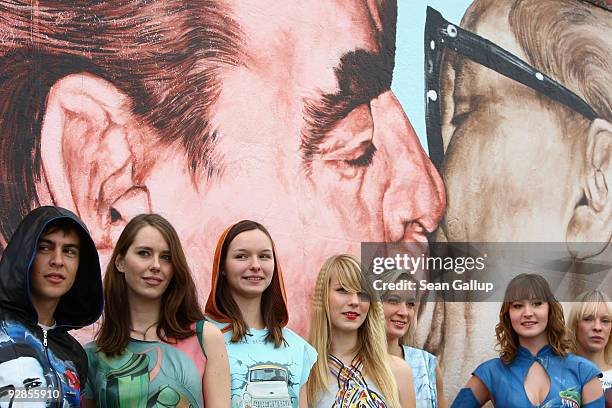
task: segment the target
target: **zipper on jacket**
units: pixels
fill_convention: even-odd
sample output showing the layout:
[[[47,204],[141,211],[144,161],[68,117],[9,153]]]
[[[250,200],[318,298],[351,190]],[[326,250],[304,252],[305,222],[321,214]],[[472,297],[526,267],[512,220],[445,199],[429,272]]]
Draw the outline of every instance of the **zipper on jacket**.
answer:
[[[43,333],[43,344],[45,352],[45,356],[46,356],[49,367],[53,373],[56,381],[56,386],[59,391],[59,398],[55,401],[56,407],[60,408],[63,400],[63,394],[62,383],[60,378],[54,367],[51,362],[48,352],[48,341],[47,343],[48,335],[48,329],[42,329]]]

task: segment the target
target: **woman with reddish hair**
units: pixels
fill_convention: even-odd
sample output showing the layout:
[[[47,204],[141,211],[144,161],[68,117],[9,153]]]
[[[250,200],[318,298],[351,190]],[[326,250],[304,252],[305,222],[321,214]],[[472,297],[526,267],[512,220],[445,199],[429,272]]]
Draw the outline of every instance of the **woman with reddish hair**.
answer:
[[[231,407],[306,407],[306,383],[311,368],[317,357],[315,350],[302,338],[286,327],[288,316],[282,271],[271,236],[264,226],[254,221],[243,220],[227,228],[220,238],[216,248],[213,267],[211,289],[205,311],[206,317],[224,332],[230,365],[231,381]]]
[[[541,276],[534,274],[521,274],[512,279],[507,287],[500,313],[500,320],[496,327],[497,342],[500,352],[500,357],[486,362],[477,367],[465,388],[461,390],[453,403],[452,407],[479,407],[491,400],[496,407],[521,408],[534,406],[550,408],[573,407],[604,408],[604,402],[601,386],[598,379],[600,372],[596,366],[586,359],[566,352],[569,345],[567,338],[562,306],[554,297],[546,280]]]

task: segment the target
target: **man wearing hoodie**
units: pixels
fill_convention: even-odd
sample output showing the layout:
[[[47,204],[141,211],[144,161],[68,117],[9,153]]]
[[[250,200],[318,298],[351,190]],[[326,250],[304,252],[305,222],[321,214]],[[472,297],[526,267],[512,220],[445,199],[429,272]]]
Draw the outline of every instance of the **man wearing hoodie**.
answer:
[[[46,205],[29,213],[20,224],[8,244],[0,261],[0,406],[19,406],[21,402],[29,402],[33,405],[72,407],[80,406],[81,384],[85,383],[87,375],[87,357],[81,346],[67,331],[84,327],[93,323],[101,316],[103,300],[100,267],[97,251],[86,227],[78,217],[68,210]]]

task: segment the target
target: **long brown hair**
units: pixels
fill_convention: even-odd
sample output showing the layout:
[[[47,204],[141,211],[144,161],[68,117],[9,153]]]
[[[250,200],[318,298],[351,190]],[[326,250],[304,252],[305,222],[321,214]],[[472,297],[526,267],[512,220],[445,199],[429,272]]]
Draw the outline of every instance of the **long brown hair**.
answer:
[[[519,345],[518,335],[514,330],[511,323],[509,312],[512,303],[518,301],[531,300],[535,299],[549,303],[548,322],[546,330],[548,344],[558,356],[565,357],[569,344],[566,334],[566,329],[562,306],[553,295],[547,282],[542,276],[535,274],[520,274],[512,279],[507,286],[499,316],[500,320],[495,329],[497,341],[497,346],[500,352],[500,357],[503,363],[508,364],[516,357]]]
[[[121,354],[127,346],[129,340],[131,322],[125,277],[116,267],[117,258],[123,258],[134,241],[137,234],[143,227],[150,226],[158,230],[164,238],[170,248],[171,259],[174,270],[173,276],[161,300],[160,320],[157,329],[157,336],[164,341],[172,342],[178,339],[184,339],[196,333],[190,328],[191,324],[204,318],[197,300],[196,288],[181,245],[180,240],[173,226],[164,218],[157,214],[140,214],[132,219],[126,226],[120,236],[115,246],[104,277],[104,308],[103,321],[96,337],[98,349],[111,356]]]
[[[275,347],[280,347],[284,340],[282,329],[288,323],[288,314],[282,272],[271,235],[262,224],[249,220],[243,220],[228,228],[221,236],[216,248],[212,275],[211,291],[205,309],[206,315],[215,321],[229,323],[222,331],[232,330],[231,342],[239,342],[247,335],[248,327],[237,304],[234,300],[225,277],[220,273],[223,269],[229,245],[240,233],[253,230],[258,230],[264,233],[271,241],[274,261],[274,269],[272,279],[269,286],[264,290],[261,300],[261,311],[268,333],[265,341],[274,342]]]

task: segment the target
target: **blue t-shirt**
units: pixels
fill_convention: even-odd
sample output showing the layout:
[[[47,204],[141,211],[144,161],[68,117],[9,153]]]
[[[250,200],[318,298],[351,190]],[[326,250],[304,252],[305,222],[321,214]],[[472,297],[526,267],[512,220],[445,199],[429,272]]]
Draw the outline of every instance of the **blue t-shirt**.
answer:
[[[290,329],[284,328],[283,335],[286,343],[275,349],[273,342],[266,342],[267,329],[249,329],[248,334],[240,341],[235,343],[231,342],[232,331],[225,332],[224,336],[229,360],[231,383],[231,408],[243,408],[247,406],[255,406],[281,408],[298,408],[299,394],[302,387],[308,379],[310,371],[317,358],[317,354],[314,348]],[[210,321],[221,329],[227,324]]]
[[[438,408],[436,380],[436,357],[426,351],[404,345],[402,345],[403,352],[405,361],[408,363],[412,371],[415,390],[416,402],[416,408]]]
[[[583,387],[591,380],[599,376],[601,372],[593,363],[586,359],[572,354],[562,357],[555,354],[551,346],[544,346],[534,357],[526,348],[520,347],[514,360],[506,365],[498,358],[490,360],[477,367],[473,374],[481,380],[487,386],[496,408],[534,407],[527,397],[524,386],[524,381],[531,366],[536,361],[542,365],[550,378],[550,389],[540,408],[578,408],[582,406],[581,396]]]

